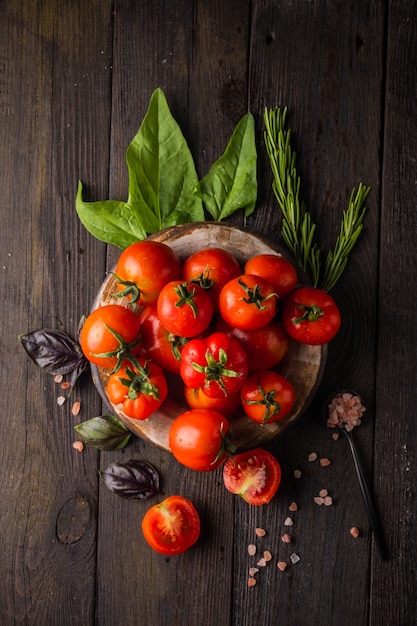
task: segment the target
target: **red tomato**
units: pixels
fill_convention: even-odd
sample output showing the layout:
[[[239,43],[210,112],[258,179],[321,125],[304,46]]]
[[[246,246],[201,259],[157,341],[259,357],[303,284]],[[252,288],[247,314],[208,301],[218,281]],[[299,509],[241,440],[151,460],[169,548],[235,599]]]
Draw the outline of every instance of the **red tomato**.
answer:
[[[277,421],[288,415],[294,405],[295,397],[295,390],[291,383],[283,376],[273,371],[268,370],[264,370],[251,375],[242,388],[241,393],[242,405],[245,412],[251,419],[263,425]]]
[[[188,339],[183,338],[168,332],[161,323],[157,313],[157,309],[156,305],[150,305],[143,310],[139,317],[141,328],[141,352],[148,358],[152,360],[163,368],[163,370],[175,374],[179,374],[180,366],[180,359],[181,351]]]
[[[159,408],[167,397],[168,389],[167,383],[161,368],[156,364],[141,358],[135,360],[134,365],[126,360],[118,371],[110,375],[106,388],[106,392],[109,399],[113,404],[119,404],[123,403],[123,411],[129,417],[141,420],[146,419]]]
[[[222,288],[219,298],[219,307],[220,313],[224,320],[233,326],[247,330],[260,328],[270,322],[275,315],[276,311],[276,297],[273,286],[269,282],[262,278],[254,275],[247,274],[234,278],[230,281]]]
[[[201,388],[208,397],[223,397],[236,392],[241,388],[247,376],[248,370],[246,353],[236,340],[223,333],[214,333],[203,339],[192,339],[184,346],[181,355],[180,375],[185,385],[194,388]]]
[[[277,491],[281,480],[281,469],[279,463],[272,454],[260,448],[239,454],[229,459],[224,466],[223,471],[223,476],[225,487],[232,493],[239,495],[247,502],[252,505],[261,505],[269,503]]]
[[[214,310],[218,310],[218,301],[220,290],[229,280],[241,274],[241,267],[235,256],[228,251],[220,248],[211,247],[200,250],[191,255],[183,262],[183,279],[198,284],[207,291],[212,300]]]
[[[157,302],[157,311],[159,319],[165,328],[170,332],[176,335],[187,338],[196,336],[203,332],[209,325],[211,321],[213,313],[213,308],[211,300],[207,293],[198,285],[185,281],[172,281],[163,287],[159,295]]]
[[[194,470],[201,471],[211,471],[223,464],[227,456],[230,445],[228,436],[230,425],[226,417],[220,413],[209,409],[192,409],[183,413],[172,422],[169,433],[169,445],[172,453],[178,462]]]
[[[120,305],[110,304],[94,309],[86,319],[80,333],[80,344],[85,357],[92,363],[105,368],[117,369],[125,357],[138,354],[140,349],[140,322],[138,316],[132,311]]]
[[[193,504],[187,499],[181,496],[173,495],[168,497],[160,503],[155,505],[147,511],[142,521],[142,530],[145,538],[148,543],[156,552],[166,555],[176,555],[184,552],[190,548],[197,540],[200,534],[201,525],[199,515]]]
[[[270,369],[277,365],[284,357],[288,353],[289,339],[287,334],[283,329],[281,325],[273,320],[263,327],[259,329],[249,330],[239,329],[232,326],[226,322],[220,317],[215,326],[216,331],[225,333],[239,342],[247,355],[248,371],[251,372],[263,369]]]
[[[127,247],[120,255],[115,270],[115,274],[119,283],[119,296],[124,295],[128,296],[134,304],[146,305],[156,302],[159,292],[166,283],[181,278],[181,263],[174,251],[166,244],[150,240],[143,240],[135,243]]]
[[[326,292],[320,289],[311,287],[303,287],[297,289],[288,296],[284,303],[282,313],[283,324],[286,331],[293,339],[302,343],[310,345],[320,345],[329,342],[337,333],[341,324],[341,319],[340,312],[333,298]]]
[[[253,274],[262,277],[270,282],[274,286],[274,291],[278,294],[279,298],[284,298],[296,287],[298,278],[295,267],[287,260],[282,256],[270,254],[262,254],[253,257],[246,262],[244,269],[245,274]]]
[[[204,408],[211,409],[221,413],[225,416],[228,417],[234,414],[241,406],[241,398],[240,391],[220,397],[214,398],[209,397],[200,389],[195,389],[185,386],[184,387],[184,396],[187,403],[191,409]]]

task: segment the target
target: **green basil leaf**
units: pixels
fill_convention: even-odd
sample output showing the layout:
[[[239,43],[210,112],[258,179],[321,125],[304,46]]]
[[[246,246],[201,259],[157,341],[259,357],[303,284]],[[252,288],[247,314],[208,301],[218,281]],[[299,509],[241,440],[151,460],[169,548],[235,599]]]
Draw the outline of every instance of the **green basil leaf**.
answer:
[[[201,200],[192,193],[198,181],[195,165],[189,148],[178,125],[171,114],[164,94],[161,89],[156,89],[152,95],[148,110],[138,131],[127,150],[126,157],[129,173],[129,188],[128,205],[140,215],[142,222],[148,233],[154,233],[166,227],[189,222],[204,221],[204,214]]]
[[[109,200],[92,202],[84,202],[82,198],[82,184],[79,180],[76,198],[76,209],[80,220],[89,232],[94,236],[101,241],[112,244],[123,249],[129,245],[139,240],[143,240],[147,234],[137,210],[125,202]]]
[[[109,414],[100,416],[94,417],[75,426],[74,429],[82,442],[97,449],[106,451],[123,449],[127,444],[131,437],[131,433],[118,417],[114,415]]]
[[[214,219],[218,221],[225,219],[238,209],[244,208],[246,218],[254,211],[257,195],[257,174],[256,170],[257,156],[255,137],[254,120],[252,114],[248,113],[239,122],[236,127],[223,155],[214,163],[207,174],[194,189],[194,193],[203,200],[204,206]]]

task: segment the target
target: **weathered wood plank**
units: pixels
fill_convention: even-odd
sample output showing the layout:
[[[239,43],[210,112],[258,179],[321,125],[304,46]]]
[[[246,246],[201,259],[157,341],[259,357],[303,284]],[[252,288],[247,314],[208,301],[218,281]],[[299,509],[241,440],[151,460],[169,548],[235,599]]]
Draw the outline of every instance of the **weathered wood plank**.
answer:
[[[96,453],[92,451],[81,457],[73,448],[71,401],[79,398],[79,391],[60,408],[55,399],[61,393],[50,377],[40,373],[28,360],[16,341],[19,334],[45,326],[63,329],[75,336],[78,322],[94,292],[87,276],[98,272],[100,257],[98,246],[81,232],[74,206],[77,177],[89,174],[92,183],[91,156],[84,149],[99,137],[105,146],[109,143],[107,106],[109,101],[110,73],[104,67],[111,40],[111,11],[109,2],[75,3],[25,3],[3,2],[0,28],[2,161],[2,224],[1,233],[3,298],[1,302],[2,336],[2,377],[7,382],[2,393],[1,438],[5,443],[2,455],[2,501],[1,520],[3,543],[1,598],[1,623],[49,624],[66,623],[70,614],[72,623],[85,625],[94,621],[95,557],[97,501]],[[96,157],[95,172],[100,180],[106,181],[108,151]],[[99,410],[99,403],[86,396],[79,419]],[[101,272],[104,267],[104,258],[101,254]]]
[[[389,7],[387,41],[387,71],[385,97],[385,123],[382,180],[380,263],[379,269],[377,371],[375,439],[375,490],[380,501],[382,517],[389,545],[391,560],[388,567],[374,560],[372,570],[371,605],[372,623],[413,624],[417,619],[417,605],[415,596],[416,562],[417,544],[414,521],[417,515],[416,480],[417,439],[415,413],[417,399],[416,316],[416,262],[417,214],[415,106],[417,91],[416,5],[410,2],[392,2]],[[385,600],[388,588],[390,601]]]

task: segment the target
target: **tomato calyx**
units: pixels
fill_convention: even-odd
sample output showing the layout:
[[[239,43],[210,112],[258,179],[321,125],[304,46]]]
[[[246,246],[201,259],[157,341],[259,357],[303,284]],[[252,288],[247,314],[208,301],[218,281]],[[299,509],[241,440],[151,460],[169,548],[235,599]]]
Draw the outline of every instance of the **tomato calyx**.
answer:
[[[210,277],[210,270],[211,268],[207,265],[203,271],[199,274],[191,279],[190,278],[190,283],[196,284],[206,290],[210,290],[214,285],[214,281]]]
[[[234,460],[234,455],[238,448],[233,444],[230,431],[226,433],[224,431],[224,424],[222,423],[220,427],[221,445],[219,450],[215,458],[210,465],[215,466],[223,456],[227,455],[228,458]]]
[[[159,388],[154,384],[150,382],[149,375],[149,370],[146,361],[144,367],[135,359],[131,359],[135,369],[133,369],[127,366],[125,370],[127,378],[120,378],[120,382],[128,388],[127,397],[131,400],[136,400],[139,395],[142,394],[152,397],[159,401],[160,397]]]
[[[222,379],[225,377],[237,378],[241,376],[241,374],[234,370],[226,368],[225,366],[228,361],[228,356],[226,351],[222,348],[219,349],[219,359],[217,362],[210,350],[207,350],[205,354],[207,365],[203,366],[193,361],[190,363],[196,371],[205,375],[206,379],[205,385],[211,382],[217,382],[220,387],[226,396],[227,394],[227,389]]]
[[[171,347],[172,353],[177,361],[180,361],[181,357],[181,352],[180,348],[182,348],[189,340],[188,338],[182,337],[173,333],[168,333],[168,340]]]
[[[140,333],[136,340],[130,343],[126,342],[120,334],[106,324],[104,324],[105,328],[115,337],[119,344],[116,349],[111,351],[100,353],[92,353],[92,356],[99,358],[116,358],[116,364],[113,369],[111,373],[115,373],[120,370],[123,362],[126,358],[132,360],[131,352],[141,341]]]
[[[258,381],[258,389],[263,399],[255,400],[249,400],[245,398],[242,400],[248,405],[261,405],[265,406],[263,419],[261,425],[265,425],[269,420],[279,413],[281,409],[280,405],[275,398],[276,394],[276,390],[272,389],[267,392]]]
[[[174,291],[178,297],[175,307],[179,308],[186,305],[190,306],[192,310],[194,318],[196,318],[198,314],[197,307],[194,300],[195,289],[188,289],[187,281],[174,287]]]
[[[136,305],[140,300],[142,292],[136,283],[132,281],[128,280],[124,280],[117,275],[113,272],[110,272],[115,279],[118,284],[124,286],[125,288],[112,294],[112,297],[117,298],[130,297],[130,301],[134,310],[136,309]]]
[[[299,324],[305,322],[309,322],[316,321],[323,317],[324,313],[323,309],[313,304],[309,305],[305,305],[299,304],[296,308],[304,311],[301,316],[293,319],[292,322],[294,324]]]
[[[237,282],[247,295],[247,297],[241,296],[243,297],[239,298],[248,304],[254,304],[260,310],[264,310],[265,306],[263,302],[271,298],[276,296],[278,294],[272,293],[264,297],[261,292],[261,287],[258,283],[251,289],[240,277]]]

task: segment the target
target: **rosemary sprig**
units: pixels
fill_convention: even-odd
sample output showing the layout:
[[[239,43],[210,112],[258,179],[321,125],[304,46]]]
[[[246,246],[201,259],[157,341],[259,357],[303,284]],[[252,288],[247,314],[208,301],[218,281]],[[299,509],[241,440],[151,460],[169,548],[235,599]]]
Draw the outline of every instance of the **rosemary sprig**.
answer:
[[[266,129],[264,135],[265,142],[273,174],[273,181],[272,185],[275,196],[282,212],[282,237],[292,255],[303,271],[309,273],[314,286],[318,283],[320,271],[320,253],[314,239],[316,227],[307,211],[304,203],[299,199],[300,181],[296,168],[296,154],[290,145],[291,131],[284,128],[288,108],[269,110],[265,109],[264,121]]]
[[[339,279],[347,265],[348,257],[362,230],[364,217],[366,209],[364,203],[370,191],[370,187],[365,186],[360,183],[357,190],[353,188],[350,198],[348,208],[343,214],[343,218],[338,236],[333,250],[328,252],[324,267],[322,283],[322,288],[326,291],[330,291]]]
[[[265,108],[264,117],[265,128],[264,139],[273,175],[272,187],[282,213],[281,233],[284,241],[300,268],[309,275],[312,283],[315,287],[319,286],[326,291],[330,291],[342,275],[348,261],[348,257],[362,230],[365,211],[364,203],[371,188],[359,183],[358,189],[354,188],[350,197],[348,209],[344,212],[339,234],[333,250],[328,253],[322,271],[322,253],[315,241],[316,227],[309,212],[299,197],[300,179],[296,170],[296,155],[290,145],[291,131],[285,128],[287,109],[277,108],[269,110]]]

